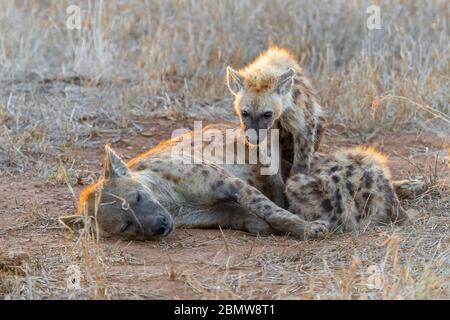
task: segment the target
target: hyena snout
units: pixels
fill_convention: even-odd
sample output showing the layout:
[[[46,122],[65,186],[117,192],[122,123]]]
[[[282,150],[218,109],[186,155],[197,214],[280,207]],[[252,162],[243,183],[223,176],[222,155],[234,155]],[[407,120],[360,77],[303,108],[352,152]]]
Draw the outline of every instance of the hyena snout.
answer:
[[[160,238],[168,236],[172,232],[174,228],[174,224],[173,219],[169,213],[162,207],[156,209],[151,212],[147,212],[146,216],[141,215],[141,220],[144,228],[144,236],[146,240],[152,240],[150,239]]]
[[[150,201],[143,201],[137,205],[134,206],[135,219],[138,226],[134,235],[136,239],[151,240],[160,239],[169,235],[174,230],[174,224],[172,216],[170,214],[163,206],[156,202]],[[128,230],[130,231],[125,233],[132,233],[132,230]],[[132,238],[133,234],[131,234]]]
[[[166,215],[159,215],[155,220],[154,229],[153,233],[157,235],[161,235],[166,236],[173,230],[173,223],[170,218]]]

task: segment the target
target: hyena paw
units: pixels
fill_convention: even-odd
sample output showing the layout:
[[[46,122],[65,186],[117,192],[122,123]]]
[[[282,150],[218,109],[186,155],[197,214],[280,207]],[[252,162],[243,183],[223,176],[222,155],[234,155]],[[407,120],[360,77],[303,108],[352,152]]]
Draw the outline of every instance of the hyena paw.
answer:
[[[323,239],[326,235],[328,232],[328,222],[319,220],[309,222],[306,228],[305,229],[305,239]]]
[[[414,180],[409,180],[393,181],[392,183],[395,189],[395,191],[398,197],[404,199],[412,199],[416,197],[420,194],[424,192],[426,188],[425,182],[421,179],[416,179]]]

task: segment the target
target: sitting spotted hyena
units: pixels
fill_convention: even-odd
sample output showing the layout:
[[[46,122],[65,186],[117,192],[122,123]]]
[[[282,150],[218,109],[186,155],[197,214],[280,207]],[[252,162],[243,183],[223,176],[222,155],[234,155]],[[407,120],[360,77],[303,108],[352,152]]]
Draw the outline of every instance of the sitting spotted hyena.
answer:
[[[258,57],[249,65],[237,71],[227,66],[227,80],[228,88],[235,97],[234,108],[240,119],[241,126],[244,130],[253,129],[258,133],[258,129],[269,129],[276,128],[280,129],[280,141],[281,157],[292,164],[288,172],[282,172],[283,176],[292,175],[298,173],[308,173],[314,152],[318,147],[323,128],[322,110],[310,81],[305,75],[302,69],[292,54],[284,48],[272,47]],[[257,134],[254,138],[247,136],[250,143],[259,143],[259,138]]]
[[[353,231],[364,221],[388,223],[392,222],[400,224],[409,220],[407,213],[402,209],[391,181],[391,176],[386,162],[388,158],[372,149],[354,148],[340,150],[331,155],[315,154],[314,161],[309,175],[300,174],[290,177],[286,184],[286,193],[289,203],[289,211],[297,214],[306,220],[318,220],[327,221],[329,229],[333,231]]]
[[[319,237],[326,232],[326,224],[320,221],[308,222],[276,205],[260,191],[271,187],[269,180],[264,180],[259,172],[260,164],[232,164],[222,165],[214,155],[203,153],[203,161],[194,161],[196,151],[187,153],[174,153],[175,148],[185,143],[191,147],[204,149],[206,145],[193,143],[185,137],[194,133],[189,133],[184,136],[172,139],[131,160],[127,164],[107,146],[104,167],[104,175],[98,182],[84,189],[80,195],[79,212],[95,218],[101,234],[129,239],[159,239],[171,233],[175,225],[194,228],[230,228],[242,230],[257,234],[289,234],[300,238],[307,237]],[[83,224],[82,215],[60,217],[61,222],[70,226]],[[227,126],[211,126],[204,129],[204,135],[210,130],[225,130]],[[229,143],[234,145],[237,140],[225,143]]]

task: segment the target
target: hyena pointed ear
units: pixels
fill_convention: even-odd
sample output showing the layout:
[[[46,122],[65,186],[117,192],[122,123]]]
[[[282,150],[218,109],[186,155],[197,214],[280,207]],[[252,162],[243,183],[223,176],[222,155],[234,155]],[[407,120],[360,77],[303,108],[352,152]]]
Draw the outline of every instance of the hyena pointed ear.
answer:
[[[279,77],[278,82],[276,88],[276,92],[281,95],[284,95],[290,92],[292,88],[293,84],[293,77],[295,73],[295,71],[293,68],[289,68],[288,70]]]
[[[109,145],[105,145],[105,150],[106,154],[104,164],[104,178],[113,178],[123,176],[131,176],[130,171],[128,167],[124,161],[111,149]]]
[[[232,68],[228,66],[227,67],[227,84],[228,88],[233,95],[236,95],[243,89],[244,85],[244,79],[237,71]]]
[[[58,218],[59,223],[61,223],[64,227],[73,232],[79,231],[85,227],[85,221],[86,217],[81,215],[69,215],[65,216],[62,216]]]

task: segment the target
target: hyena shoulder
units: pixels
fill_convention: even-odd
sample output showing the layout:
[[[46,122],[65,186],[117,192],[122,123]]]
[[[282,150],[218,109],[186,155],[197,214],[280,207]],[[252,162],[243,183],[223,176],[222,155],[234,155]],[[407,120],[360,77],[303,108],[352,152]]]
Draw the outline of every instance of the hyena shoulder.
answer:
[[[328,222],[332,230],[347,231],[354,230],[360,223],[369,219],[380,222],[403,222],[407,219],[407,215],[401,207],[391,181],[391,175],[387,163],[387,158],[382,154],[372,149],[355,148],[351,149],[342,149],[330,155],[316,154],[310,175],[299,174],[292,177],[286,182],[286,195],[289,202],[289,208],[291,212],[299,214],[308,220],[324,220]]]

